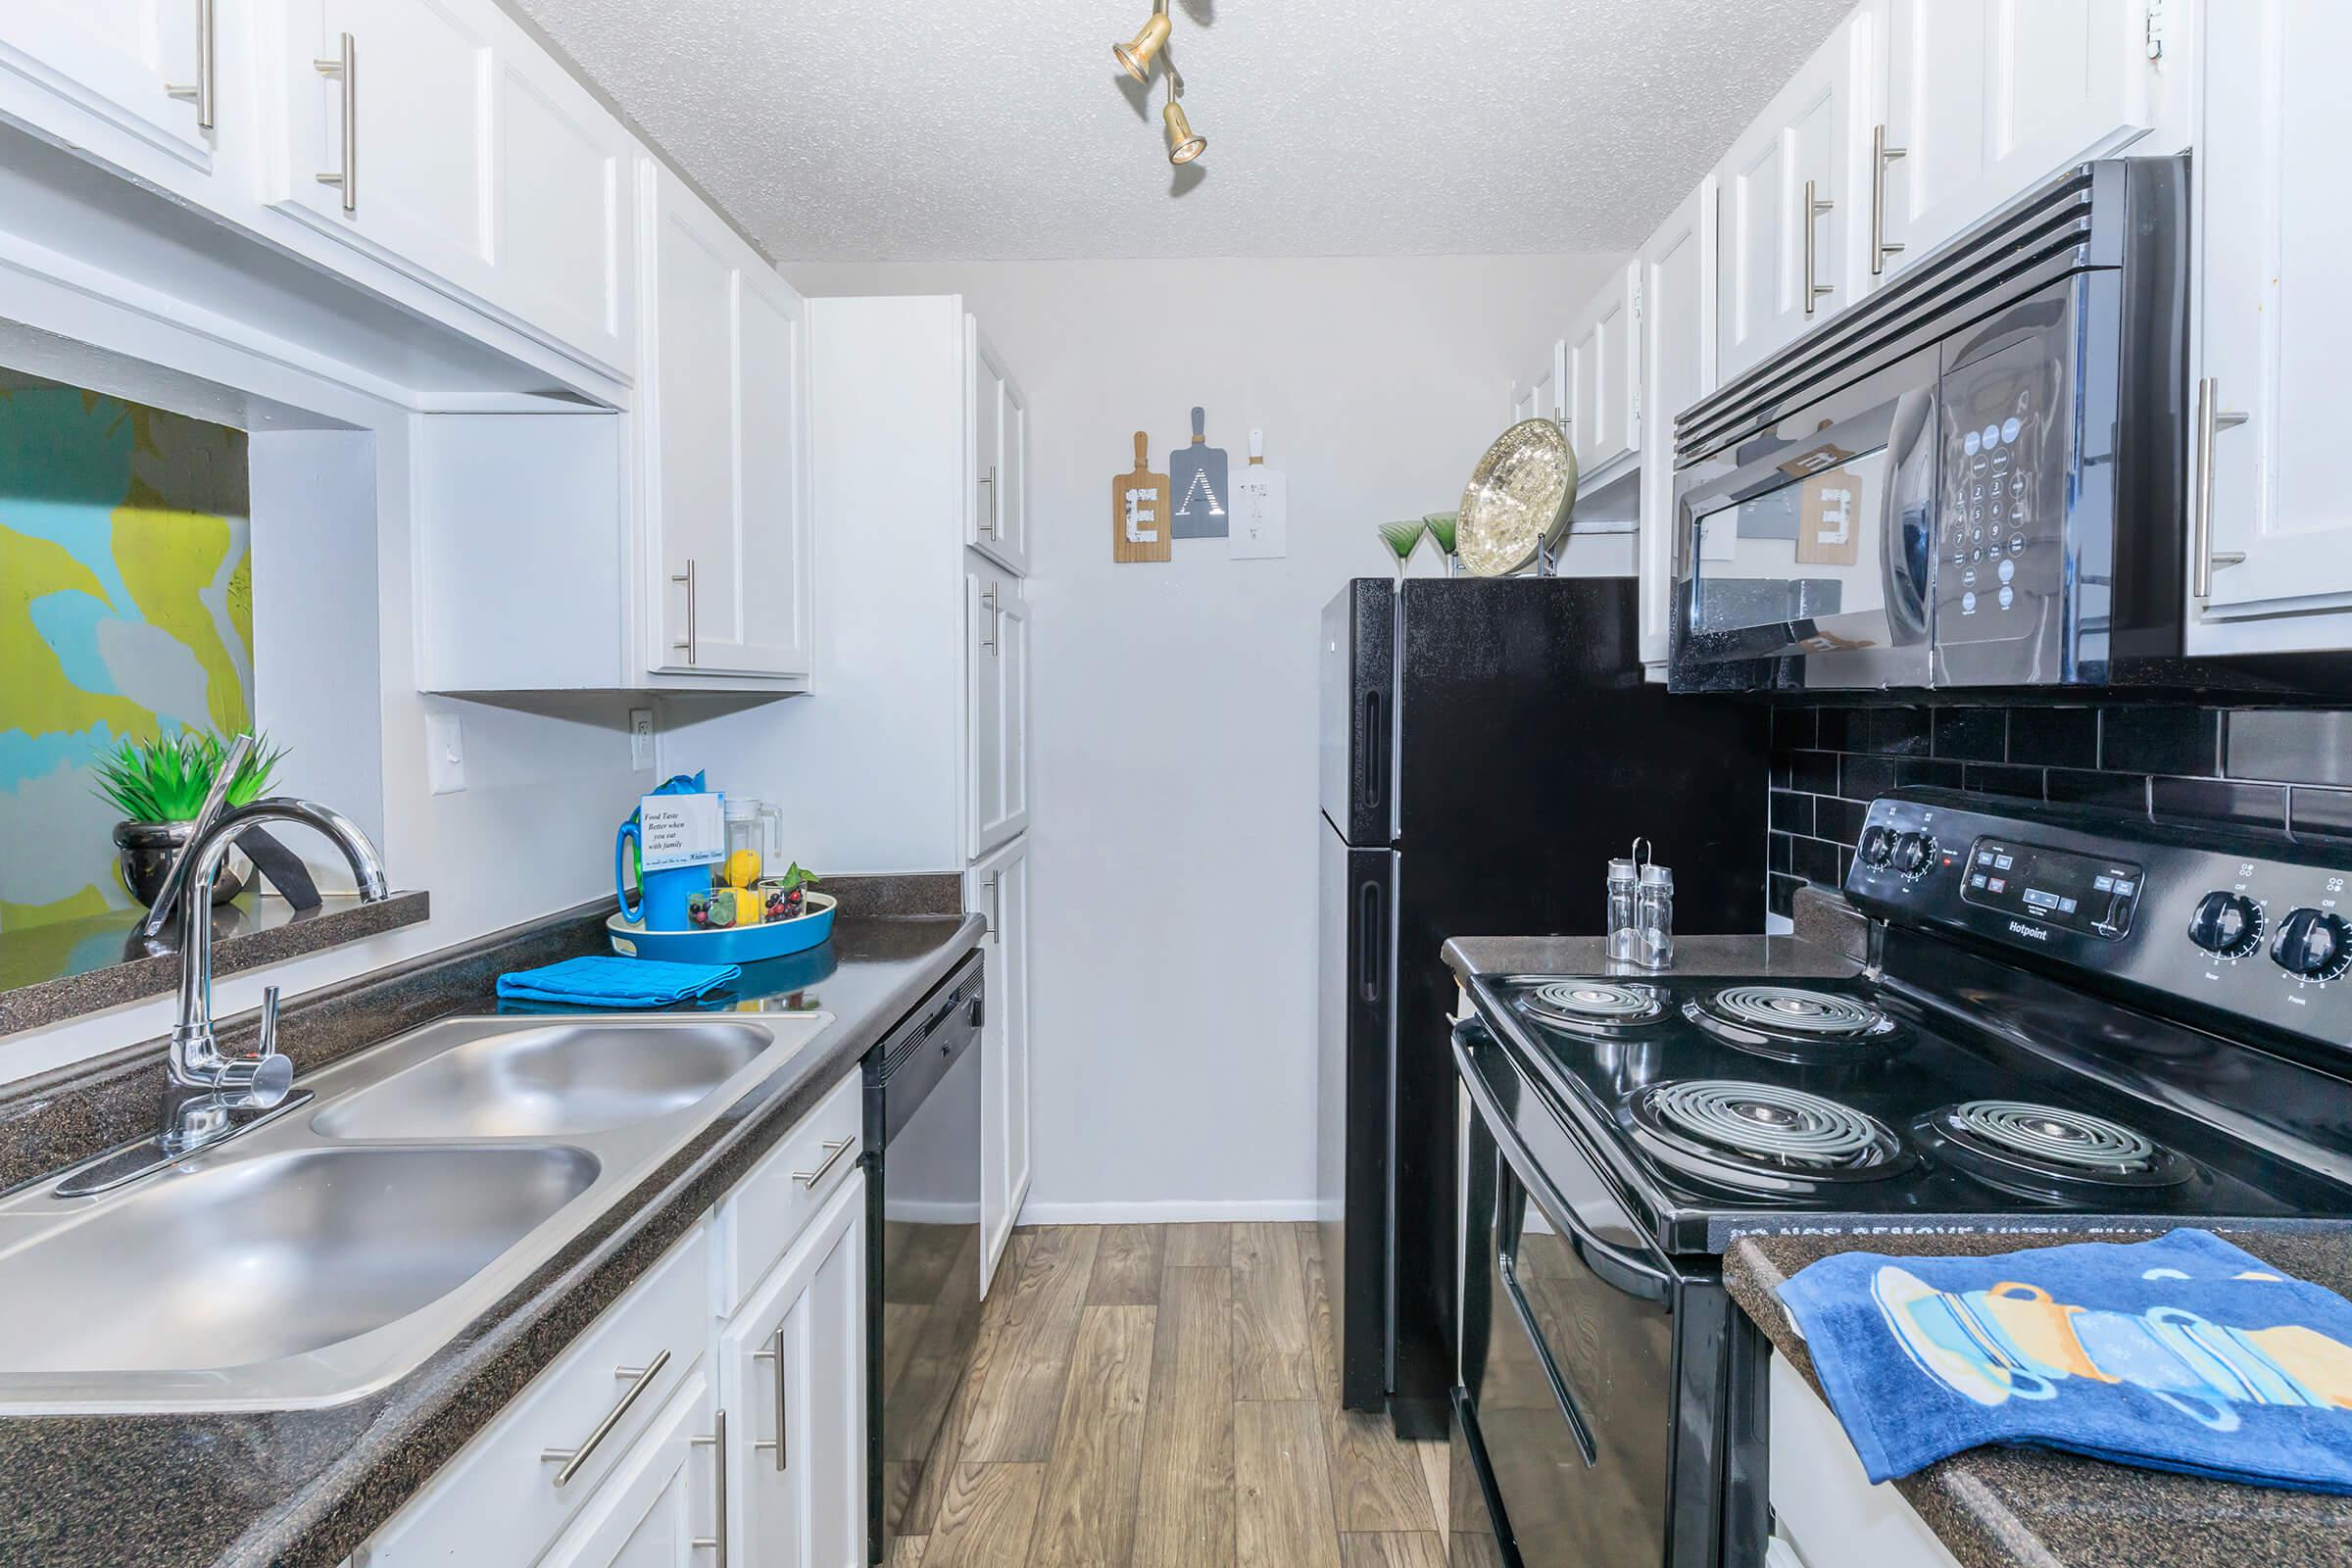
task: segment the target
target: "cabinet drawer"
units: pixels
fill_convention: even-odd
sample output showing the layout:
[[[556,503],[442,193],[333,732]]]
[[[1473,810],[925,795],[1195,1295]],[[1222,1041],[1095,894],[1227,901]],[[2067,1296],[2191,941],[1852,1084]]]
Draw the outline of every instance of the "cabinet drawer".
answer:
[[[714,1313],[729,1316],[781,1256],[854,1168],[859,1156],[863,1112],[863,1075],[854,1071],[810,1112],[743,1180],[718,1206],[719,1256]]]
[[[685,1382],[700,1361],[709,1338],[710,1235],[700,1225],[669,1255],[622,1296],[491,1425],[478,1435],[354,1558],[354,1568],[404,1568],[410,1564],[533,1562]],[[548,1450],[578,1450],[587,1446],[589,1454],[560,1487],[564,1464],[544,1457]],[[625,1400],[627,1406],[592,1446],[590,1440]]]

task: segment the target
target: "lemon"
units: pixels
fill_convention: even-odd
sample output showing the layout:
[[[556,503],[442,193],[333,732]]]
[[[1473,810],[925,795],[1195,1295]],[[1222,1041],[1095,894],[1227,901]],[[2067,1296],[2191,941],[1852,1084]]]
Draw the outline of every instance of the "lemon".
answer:
[[[725,883],[736,889],[748,889],[760,879],[761,868],[761,857],[757,850],[743,849],[730,852],[723,862],[722,877]]]

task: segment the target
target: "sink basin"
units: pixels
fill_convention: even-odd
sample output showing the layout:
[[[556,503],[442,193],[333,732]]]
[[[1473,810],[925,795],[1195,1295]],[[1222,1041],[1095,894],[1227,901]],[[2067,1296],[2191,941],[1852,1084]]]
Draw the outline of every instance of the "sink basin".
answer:
[[[0,1254],[0,1376],[221,1369],[289,1358],[356,1338],[416,1312],[457,1290],[594,1182],[600,1162],[586,1152],[563,1147],[470,1149],[307,1149],[176,1171]]]
[[[468,1036],[317,1113],[312,1124],[321,1136],[347,1140],[446,1139],[545,1139],[577,1137],[656,1119],[694,1106],[775,1043],[774,1032],[757,1023],[686,1018],[530,1023],[484,1021]]]

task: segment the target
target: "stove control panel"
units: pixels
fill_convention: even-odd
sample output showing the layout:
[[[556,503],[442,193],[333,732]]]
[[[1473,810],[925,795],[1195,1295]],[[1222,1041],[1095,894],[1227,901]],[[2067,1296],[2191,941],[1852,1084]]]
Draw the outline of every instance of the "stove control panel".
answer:
[[[2189,828],[2056,807],[2001,811],[1993,800],[1919,788],[1880,798],[1869,809],[1844,890],[1858,906],[1900,926],[1955,929],[2152,993],[2332,1043],[2352,1042],[2352,853],[2215,828]]]

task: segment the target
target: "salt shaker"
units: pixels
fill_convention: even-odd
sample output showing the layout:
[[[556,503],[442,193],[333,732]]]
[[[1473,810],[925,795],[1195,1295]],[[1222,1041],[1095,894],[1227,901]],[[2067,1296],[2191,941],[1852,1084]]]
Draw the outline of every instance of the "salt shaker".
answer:
[[[1673,878],[1670,868],[1648,862],[1640,869],[1637,917],[1638,945],[1635,960],[1646,968],[1663,969],[1671,965],[1673,955]]]
[[[1638,956],[1638,867],[1635,858],[1623,858],[1609,860],[1607,873],[1606,955],[1611,961],[1636,961]]]

